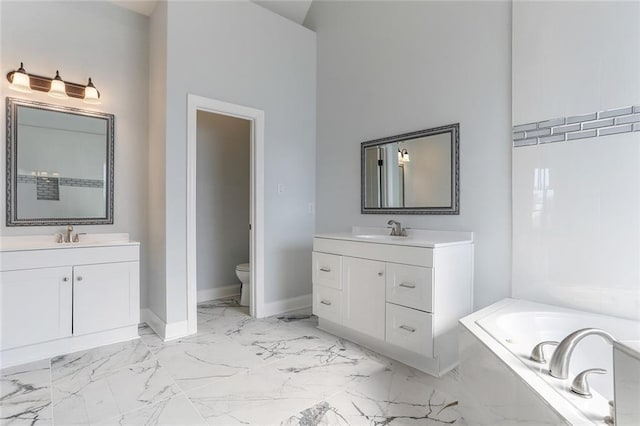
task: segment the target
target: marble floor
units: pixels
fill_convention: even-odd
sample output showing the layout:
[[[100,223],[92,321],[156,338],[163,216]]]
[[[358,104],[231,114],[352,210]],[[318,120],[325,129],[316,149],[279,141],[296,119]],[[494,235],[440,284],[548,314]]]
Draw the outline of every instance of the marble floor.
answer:
[[[288,425],[435,425],[464,423],[457,410],[455,370],[440,380],[317,329],[317,319],[304,312],[255,320],[231,298],[200,304],[198,311],[198,334],[165,343],[146,325],[140,327],[140,339],[70,354],[3,370],[0,374],[0,425],[76,425],[80,424],[125,425],[229,425],[233,424]]]

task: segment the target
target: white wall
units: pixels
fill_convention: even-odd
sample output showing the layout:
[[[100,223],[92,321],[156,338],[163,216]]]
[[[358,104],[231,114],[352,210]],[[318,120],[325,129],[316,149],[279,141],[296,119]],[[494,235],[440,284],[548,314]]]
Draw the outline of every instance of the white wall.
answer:
[[[145,200],[147,192],[147,126],[148,18],[105,2],[23,2],[1,1],[0,6],[0,61],[3,67],[0,97],[9,96],[115,114],[115,175],[114,224],[101,226],[78,226],[78,232],[129,232],[132,239],[141,241],[142,306],[146,305],[147,241],[146,221],[147,211]],[[57,100],[42,92],[24,94],[9,90],[5,74],[17,68],[22,60],[28,72],[52,77],[58,69],[63,79],[84,84],[90,76],[103,97],[101,105],[87,105],[77,99]],[[51,234],[62,231],[62,227],[5,227],[5,203],[2,201],[0,235]],[[0,199],[5,200],[5,173],[1,173]],[[0,122],[5,123],[5,106],[0,109]],[[0,145],[5,147],[5,131],[0,135]],[[5,150],[1,149],[1,164],[5,164]]]
[[[457,216],[398,216],[403,224],[410,227],[446,230],[469,230],[475,232],[475,307],[481,307],[510,294],[510,228],[510,193],[511,5],[507,2],[313,2],[305,25],[317,31],[318,66],[317,77],[317,232],[346,231],[353,225],[383,226],[392,217],[360,214],[360,142],[377,138],[460,122],[461,214]]]
[[[635,132],[517,148],[513,149],[513,296],[640,320],[640,132]],[[640,2],[515,2],[513,8],[513,116],[515,125],[606,110],[640,104]]]
[[[250,190],[250,153],[251,121],[207,112],[197,111],[197,193],[196,197],[197,211],[197,287],[199,291],[240,284],[235,272],[236,265],[249,262],[249,236]]]
[[[186,320],[186,216],[185,199],[186,177],[186,121],[187,93],[265,110],[265,301],[271,302],[311,293],[311,248],[314,229],[314,216],[308,209],[315,197],[315,173],[314,166],[315,144],[315,35],[310,31],[251,2],[182,2],[167,4],[166,48],[162,49],[162,31],[158,31],[160,39],[158,52],[166,53],[166,118],[165,177],[164,228],[166,243],[165,251],[154,262],[163,276],[158,282],[167,290],[162,296],[166,302],[166,314],[162,319],[170,323]],[[164,307],[152,305],[153,311],[161,317]],[[276,193],[279,182],[285,186],[284,194]]]
[[[148,144],[148,192],[147,201],[148,205],[149,277],[148,291],[149,301],[149,309],[163,321],[166,321],[166,248],[167,242],[165,230],[166,222],[166,128],[167,106],[166,101],[167,37],[167,2],[159,2],[149,19],[149,81],[148,85],[149,107],[148,130],[149,137]]]

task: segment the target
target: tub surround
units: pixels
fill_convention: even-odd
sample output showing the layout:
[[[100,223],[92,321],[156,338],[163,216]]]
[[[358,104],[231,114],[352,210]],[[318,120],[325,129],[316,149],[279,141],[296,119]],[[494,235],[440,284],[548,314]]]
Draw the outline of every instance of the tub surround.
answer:
[[[614,359],[615,413],[615,424],[619,426],[634,426],[640,424],[640,340],[630,341],[614,342]]]
[[[128,234],[81,234],[79,243],[55,243],[55,236],[4,237],[0,239],[1,332],[0,347],[1,368],[102,345],[138,338],[137,329],[139,321],[139,258],[140,244],[129,240]]]
[[[618,339],[636,339],[640,337],[640,329],[637,322],[548,305],[513,299],[505,299],[461,319],[462,331],[460,337],[461,408],[467,421],[473,424],[494,424],[498,421],[534,421],[542,424],[605,424],[604,418],[609,415],[608,400],[613,398],[613,364],[610,345],[600,338],[586,339],[577,346],[571,361],[569,378],[563,381],[547,375],[548,364],[538,364],[529,359],[532,347],[544,340],[560,340],[570,333],[580,328],[593,327],[601,328],[611,333]],[[571,382],[576,374],[585,369],[596,367],[605,368],[608,374],[601,376],[591,376],[589,380],[593,397],[588,400],[570,392]],[[486,387],[486,383],[492,383],[493,392],[480,392]],[[547,348],[548,360],[552,350]]]
[[[469,232],[432,231],[408,229],[408,237],[390,237],[386,228],[353,227],[351,234],[318,234],[314,239],[313,264],[313,311],[319,318],[319,328],[363,345],[433,375],[441,376],[457,365],[457,320],[472,311],[473,277],[473,234]]]

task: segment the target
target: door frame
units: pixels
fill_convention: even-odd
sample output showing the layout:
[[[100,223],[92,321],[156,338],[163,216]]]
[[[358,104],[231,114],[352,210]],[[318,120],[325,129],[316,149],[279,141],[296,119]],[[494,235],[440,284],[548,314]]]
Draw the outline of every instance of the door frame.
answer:
[[[251,295],[250,300],[250,312],[253,317],[262,318],[264,311],[264,149],[264,111],[257,109],[188,93],[187,120],[187,180],[186,184],[187,210],[186,232],[187,238],[187,320],[189,334],[195,333],[197,329],[197,225],[196,217],[197,155],[197,111],[203,111],[248,120],[251,126],[250,147],[250,260],[251,267],[250,280]]]

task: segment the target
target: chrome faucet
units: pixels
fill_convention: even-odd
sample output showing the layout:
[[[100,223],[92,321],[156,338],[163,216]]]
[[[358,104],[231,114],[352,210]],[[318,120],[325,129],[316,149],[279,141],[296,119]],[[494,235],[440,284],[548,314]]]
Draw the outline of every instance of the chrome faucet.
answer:
[[[604,330],[593,328],[584,328],[576,331],[566,336],[558,345],[554,352],[549,364],[549,374],[554,377],[561,379],[567,379],[569,371],[569,366],[572,354],[577,344],[584,338],[591,335],[597,335],[603,337],[611,345],[616,339],[610,334]]]
[[[407,236],[406,229],[402,227],[400,222],[393,220],[389,220],[387,225],[391,225],[391,231],[390,236]]]
[[[64,242],[69,243],[73,242],[72,241],[72,233],[74,229],[72,225],[68,225],[66,231],[64,239]]]

